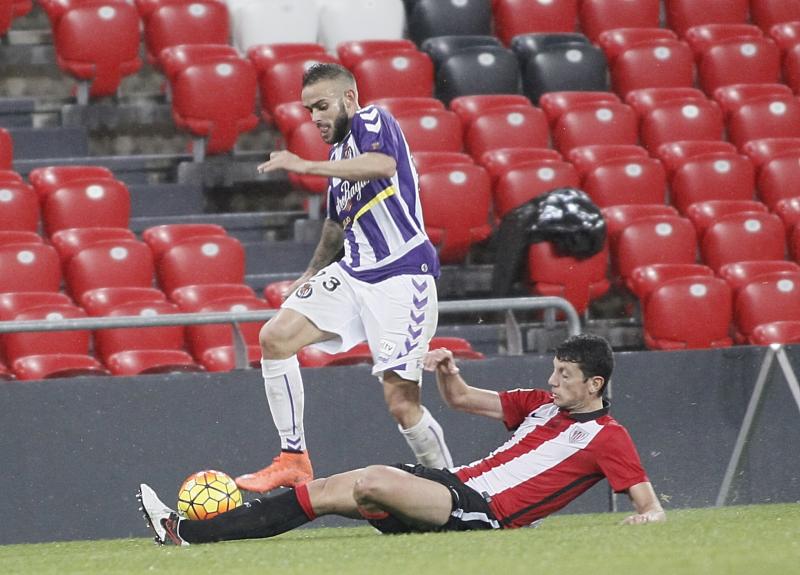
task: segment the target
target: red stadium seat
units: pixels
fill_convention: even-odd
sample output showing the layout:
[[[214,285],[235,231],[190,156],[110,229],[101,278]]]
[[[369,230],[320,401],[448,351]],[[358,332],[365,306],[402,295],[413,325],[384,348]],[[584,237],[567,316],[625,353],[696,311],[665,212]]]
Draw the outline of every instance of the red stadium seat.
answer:
[[[429,344],[429,349],[447,348],[453,353],[455,357],[462,359],[483,359],[486,357],[482,353],[475,351],[469,341],[463,338],[457,337],[437,336],[432,338]]]
[[[85,227],[109,227],[128,228],[130,212],[130,196],[127,186],[118,180],[107,179],[88,182],[78,182],[68,183],[46,197],[43,206],[43,221],[45,231],[49,236],[62,229]]]
[[[11,170],[13,161],[13,140],[10,134],[7,130],[0,128],[0,170]]]
[[[145,349],[143,350],[124,350],[109,356],[106,360],[106,364],[113,375],[120,376],[134,376],[138,375],[180,372],[189,372],[204,371],[203,367],[195,363],[192,358],[187,352],[179,350]]]
[[[669,142],[658,147],[655,151],[655,155],[663,162],[669,178],[686,162],[693,158],[709,155],[724,154],[734,154],[738,151],[731,143],[719,140],[684,140],[680,141]]]
[[[618,96],[612,92],[589,91],[569,91],[565,92],[551,92],[543,94],[539,100],[539,105],[547,117],[550,126],[555,126],[560,117],[566,112],[581,106],[589,104],[620,103]]]
[[[228,10],[224,3],[214,0],[192,0],[192,2],[172,3],[162,4],[152,11],[145,21],[144,32],[144,39],[150,64],[158,64],[162,49],[180,45],[203,44],[214,44],[223,45],[228,44],[230,32]]]
[[[113,227],[93,227],[91,228],[69,228],[57,231],[50,238],[51,243],[55,247],[64,266],[68,263],[71,258],[83,249],[99,242],[106,241],[129,240],[136,240],[135,234],[127,228]]]
[[[432,61],[428,55],[421,51],[409,49],[392,52],[386,52],[378,53],[364,57],[351,69],[359,88],[359,98],[366,102],[385,97],[433,97],[434,79],[434,69]]]
[[[793,98],[777,98],[773,99],[753,101],[743,105],[731,114],[727,124],[729,140],[740,149],[747,143],[752,140],[767,138],[800,138],[800,102]]]
[[[388,111],[393,115],[409,111],[411,112],[443,110],[445,108],[441,100],[431,97],[388,97],[386,98],[380,98],[369,103],[369,104],[378,106]]]
[[[645,88],[668,87],[693,87],[695,70],[693,55],[689,46],[684,41],[664,39],[639,43],[623,51],[611,64],[611,78],[613,90],[622,97],[632,90]]]
[[[554,189],[564,187],[579,187],[580,183],[577,173],[571,164],[558,160],[538,160],[519,164],[505,171],[498,179],[493,189],[494,211],[496,217],[501,220],[508,212],[530,200]]]
[[[778,24],[773,25],[768,31],[769,36],[777,43],[782,54],[784,54],[795,46],[800,40],[800,20],[788,21]]]
[[[696,202],[704,202],[708,200],[731,200],[750,201],[754,199],[755,183],[755,172],[752,164],[746,156],[732,153],[716,153],[689,158],[676,169],[670,178],[671,200],[681,213],[686,213],[690,205]]]
[[[66,267],[65,278],[69,290],[76,302],[81,303],[85,293],[90,290],[109,287],[152,287],[153,271],[153,262],[151,250],[143,242],[128,240],[99,242],[83,249],[72,257]]]
[[[425,151],[441,151],[460,152],[463,148],[463,144],[461,123],[456,113],[446,110],[438,110],[436,111],[414,112],[405,112],[398,114],[396,118],[402,129],[412,152]]]
[[[473,244],[483,241],[490,235],[489,214],[491,196],[489,176],[481,166],[458,165],[442,167],[419,175],[420,198],[422,207],[426,217],[426,228],[431,241],[438,247],[441,263],[458,263],[463,261]]]
[[[563,157],[555,150],[543,148],[500,148],[488,151],[481,155],[479,162],[488,172],[494,186],[499,178],[503,175],[510,169],[528,162],[534,162],[542,160],[560,161]]]
[[[0,37],[5,36],[10,28],[13,19],[14,11],[14,5],[12,0],[3,0],[0,4]]]
[[[550,242],[538,242],[530,245],[528,251],[528,277],[533,294],[562,297],[571,303],[578,313],[583,313],[588,307],[590,302],[605,294],[611,286],[606,276],[608,258],[608,249],[606,248],[589,258],[579,259],[566,255],[559,255]]]
[[[241,133],[251,130],[258,122],[257,116],[253,113],[257,89],[256,71],[247,59],[230,58],[220,62],[204,62],[191,65],[176,76],[171,86],[173,117],[178,127],[188,130],[194,137],[204,139],[195,142],[195,160],[203,160],[204,153],[215,154],[231,151]],[[203,152],[197,150],[204,147]]]
[[[287,102],[277,105],[270,115],[266,111],[262,110],[262,117],[265,122],[274,124],[285,140],[289,139],[296,128],[311,119],[310,113],[300,101]]]
[[[766,138],[747,141],[742,148],[742,152],[750,158],[754,165],[757,171],[772,159],[786,155],[797,155],[800,151],[800,137],[779,137],[775,138]]]
[[[0,246],[10,245],[15,244],[44,243],[43,238],[35,232],[30,231],[12,230],[0,230]]]
[[[621,144],[619,145],[611,144],[609,145],[591,145],[575,147],[568,152],[567,158],[575,167],[582,179],[586,174],[607,161],[625,159],[648,158],[648,151],[639,146]]]
[[[14,292],[0,293],[0,321],[9,321],[26,310],[42,306],[61,305],[71,305],[72,302],[68,296],[59,292],[44,292],[22,291],[20,292]]]
[[[30,187],[22,183],[0,183],[0,230],[8,231],[16,230],[37,232],[39,223],[39,202],[36,192]]]
[[[192,238],[214,236],[226,236],[227,232],[223,227],[215,224],[201,224],[188,223],[186,224],[166,224],[152,227],[145,229],[142,233],[142,240],[149,246],[153,253],[156,263],[164,253],[172,247],[187,239]]]
[[[706,230],[701,245],[703,261],[715,270],[728,263],[751,260],[777,260],[784,259],[786,249],[785,230],[779,217],[773,214],[749,212],[729,214],[720,218]]]
[[[212,62],[229,59],[238,55],[234,47],[226,44],[198,44],[186,44],[172,45],[159,50],[158,63],[167,80],[171,84],[180,72],[192,65],[197,63]]]
[[[600,207],[622,204],[659,204],[665,202],[666,182],[666,176],[663,166],[657,159],[649,158],[623,158],[606,161],[587,173],[582,180],[581,187],[591,198]]]
[[[172,291],[171,298],[184,312],[196,312],[206,305],[223,300],[246,299],[257,297],[254,290],[246,284],[197,284],[181,287]]]
[[[774,205],[773,210],[782,220],[789,236],[790,236],[794,228],[800,221],[800,196],[791,198],[780,200]]]
[[[794,0],[751,0],[750,5],[750,13],[753,23],[766,32],[770,30],[775,25],[787,22],[800,20],[800,4]]]
[[[149,303],[158,303],[167,301],[165,294],[156,288],[148,287],[120,286],[119,287],[97,288],[86,291],[81,299],[81,304],[90,316],[102,316],[107,315],[114,309],[123,305]]]
[[[800,273],[800,265],[794,262],[787,260],[754,260],[737,262],[722,265],[718,271],[718,276],[727,281],[735,296],[741,288],[760,277],[767,276],[782,272],[793,273]]]
[[[724,125],[721,111],[716,103],[709,101],[693,101],[685,103],[679,101],[667,102],[644,116],[641,121],[640,128],[642,143],[651,153],[656,151],[661,144],[685,140],[720,140],[723,133]]]
[[[329,156],[330,146],[321,139],[319,129],[314,122],[308,120],[297,127],[291,133],[287,141],[287,149],[301,157],[306,159],[320,161],[327,160]],[[326,177],[301,174],[289,173],[288,177],[290,182],[308,192],[321,194],[327,191],[328,181]]]
[[[698,65],[699,84],[708,95],[712,95],[717,88],[727,85],[745,83],[775,83],[780,80],[781,70],[780,52],[776,44],[769,38],[735,38],[717,42],[702,52]]]
[[[481,157],[486,151],[507,147],[532,148],[546,148],[549,143],[549,133],[546,119],[544,113],[540,110],[531,106],[514,106],[505,108],[497,108],[487,111],[469,125],[465,135],[464,141],[467,151],[476,159]]]
[[[631,223],[636,220],[653,216],[679,216],[678,212],[674,207],[663,204],[654,204],[650,205],[642,204],[630,204],[610,206],[602,209],[603,216],[606,223],[609,245],[612,253],[616,253],[616,246],[620,235],[625,228]]]
[[[625,102],[636,110],[637,114],[641,117],[652,111],[657,109],[666,103],[674,102],[691,103],[695,101],[699,101],[703,102],[707,100],[705,94],[696,88],[684,87],[663,87],[661,88],[646,88],[635,90],[628,92],[625,98]]]
[[[290,292],[289,288],[294,284],[294,280],[283,280],[281,281],[271,282],[265,286],[263,294],[270,307],[276,309],[280,307]]]
[[[684,39],[690,46],[695,54],[696,58],[701,58],[705,51],[714,46],[732,40],[757,40],[765,38],[763,32],[757,27],[749,24],[741,23],[718,23],[714,24],[709,24],[693,26],[687,30]]]
[[[565,154],[575,147],[588,145],[603,144],[618,144],[635,145],[638,141],[638,124],[635,112],[629,106],[619,103],[601,103],[594,105],[588,104],[568,111],[563,114],[553,130],[554,147]]]
[[[664,283],[673,279],[694,276],[714,277],[714,271],[705,265],[689,263],[674,263],[672,264],[655,264],[640,266],[634,269],[628,282],[631,291],[640,301],[643,307],[646,303],[651,293]]]
[[[101,166],[79,165],[65,165],[61,166],[51,166],[33,169],[28,176],[30,182],[42,200],[67,184],[79,181],[102,180],[115,179],[114,174],[107,168]]]
[[[678,37],[676,33],[668,28],[650,27],[641,28],[633,27],[623,27],[621,28],[615,28],[602,32],[597,38],[597,43],[603,50],[610,63],[613,64],[617,57],[628,49],[638,44],[662,40],[677,41]]]
[[[791,231],[789,239],[789,248],[790,254],[796,261],[800,262],[800,229],[796,225]]]
[[[352,68],[365,57],[381,52],[396,52],[399,50],[416,50],[416,45],[411,41],[407,39],[370,39],[366,40],[350,40],[337,44],[336,51],[337,55],[342,65],[348,68]]]
[[[758,178],[758,189],[760,199],[772,209],[781,200],[800,196],[800,153],[800,149],[797,153],[774,158],[761,167]]]
[[[39,291],[55,292],[59,290],[61,279],[61,272],[59,259],[56,250],[51,246],[40,243],[20,244],[0,245],[0,268],[4,272],[0,276],[0,292]]]
[[[788,85],[795,94],[800,93],[800,48],[796,45],[785,53],[783,64],[783,72],[785,80]]]
[[[106,376],[110,373],[93,357],[80,354],[43,354],[22,357],[13,363],[12,368],[17,380],[32,380],[81,376]]]
[[[665,8],[668,27],[676,31],[682,37],[690,27],[701,25],[710,24],[734,24],[745,23],[748,18],[748,0],[730,0],[713,2],[697,2],[697,0],[666,0]]]
[[[12,170],[8,169],[0,169],[0,184],[9,183],[13,183],[15,184],[20,183],[24,183],[22,177],[16,172]]]
[[[776,343],[787,345],[790,344],[800,343],[800,319],[793,321],[779,321],[762,324],[756,326],[750,336],[750,342],[755,345],[770,345]]]
[[[83,330],[74,330],[65,332],[53,331],[31,332],[15,332],[3,334],[4,347],[7,360],[12,364],[18,359],[30,355],[67,353],[88,355],[90,336],[90,332]],[[12,321],[24,321],[43,320],[52,321],[64,319],[85,318],[86,314],[83,310],[73,304],[47,304],[30,308],[15,315]]]
[[[792,97],[792,90],[784,84],[772,83],[759,84],[751,83],[744,84],[734,84],[720,87],[715,90],[713,96],[722,108],[724,114],[728,116],[742,105],[748,102],[756,100]]]
[[[161,257],[156,270],[159,282],[165,293],[169,295],[178,287],[195,284],[236,283],[244,283],[244,249],[239,241],[229,236],[213,236],[188,239],[166,251]]]
[[[81,2],[69,8],[60,19],[54,31],[54,40],[57,62],[60,68],[83,82],[91,82],[88,93],[79,92],[78,103],[86,104],[89,96],[94,97],[115,95],[123,77],[135,73],[141,66],[139,55],[139,18],[135,6],[122,2],[97,2]]]
[[[746,342],[752,342],[752,335],[757,326],[778,321],[800,321],[800,273],[794,272],[774,272],[776,273],[763,275],[741,287],[737,295],[734,306],[734,315],[737,332],[736,336],[738,341]]]
[[[703,276],[691,276],[672,279],[657,287],[649,297],[643,312],[644,336],[646,346],[651,349],[688,349],[729,347],[733,342],[728,333],[732,317],[732,298],[730,289],[724,281],[718,278]]]
[[[658,28],[660,18],[660,0],[630,0],[622,3],[617,0],[581,0],[579,16],[582,30],[594,42],[600,34],[608,30],[623,28]]]
[[[473,158],[466,154],[458,152],[429,151],[427,152],[418,152],[413,155],[413,161],[418,172],[424,172],[442,166],[450,166],[464,164],[474,164]]]
[[[571,32],[576,29],[578,9],[578,0],[553,0],[549,2],[532,2],[524,0],[493,0],[493,9],[495,32],[504,44],[510,45],[512,39],[519,34],[553,32]]]
[[[707,200],[695,202],[688,205],[685,211],[686,216],[691,220],[701,240],[707,229],[722,217],[731,214],[751,212],[767,213],[767,206],[760,202],[751,200],[744,200],[728,199],[726,200]]]
[[[474,95],[460,96],[452,99],[448,104],[448,108],[457,114],[460,119],[465,130],[476,120],[491,110],[499,108],[507,108],[516,106],[521,107],[533,107],[529,99],[521,94],[476,94]]]
[[[689,219],[673,216],[650,216],[635,219],[620,232],[612,256],[615,267],[621,277],[626,279],[631,277],[634,269],[640,266],[661,263],[674,263],[683,264],[696,263],[697,245],[696,233]]]

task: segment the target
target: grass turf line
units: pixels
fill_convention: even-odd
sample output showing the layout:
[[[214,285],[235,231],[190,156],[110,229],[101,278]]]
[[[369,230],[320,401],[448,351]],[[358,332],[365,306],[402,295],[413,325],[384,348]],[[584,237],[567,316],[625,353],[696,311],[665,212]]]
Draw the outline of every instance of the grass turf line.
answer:
[[[800,504],[768,505],[669,511],[668,523],[642,526],[617,526],[624,514],[563,515],[547,519],[539,528],[500,532],[490,532],[381,536],[369,527],[304,529],[267,540],[255,540],[179,548],[153,546],[151,539],[128,539],[0,546],[0,574],[103,574],[168,573],[172,575],[210,573],[309,575],[320,573],[365,574],[506,575],[519,574],[533,575],[577,573],[605,574],[654,573],[661,575],[752,575],[787,575],[800,572]]]

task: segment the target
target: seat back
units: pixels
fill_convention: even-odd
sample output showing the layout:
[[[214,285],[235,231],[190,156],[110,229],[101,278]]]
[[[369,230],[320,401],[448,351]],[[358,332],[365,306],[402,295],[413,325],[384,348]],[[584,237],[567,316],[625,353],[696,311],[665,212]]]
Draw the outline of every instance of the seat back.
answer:
[[[608,89],[608,66],[606,58],[601,49],[589,44],[556,44],[544,48],[529,60],[523,69],[523,92],[536,104],[541,95],[548,92],[561,91],[604,91]]]
[[[777,321],[800,320],[800,273],[792,272],[777,272],[772,274],[764,275],[740,288],[735,301],[734,314],[737,330],[741,339],[748,340],[757,326]]]
[[[793,98],[776,98],[774,99],[753,101],[743,105],[731,114],[728,124],[728,137],[733,144],[741,149],[748,141],[766,138],[800,138],[800,102]]]
[[[674,30],[680,35],[684,35],[688,29],[693,26],[716,23],[746,23],[748,16],[748,0],[731,0],[723,2],[698,2],[694,0],[666,0],[665,5],[668,27]]]
[[[30,183],[38,193],[39,197],[43,199],[66,184],[83,180],[99,180],[115,179],[113,172],[104,166],[81,165],[64,165],[60,166],[50,166],[32,169],[28,177]]]
[[[245,262],[244,249],[239,241],[229,236],[189,238],[163,253],[156,269],[159,282],[165,293],[170,294],[178,287],[194,284],[229,283],[244,283]]]
[[[383,52],[364,57],[351,70],[356,80],[359,90],[359,97],[366,102],[385,97],[419,96],[424,97],[429,97],[433,96],[434,80],[434,71],[433,64],[428,55],[418,50],[404,50],[395,52]]]
[[[142,239],[150,248],[153,253],[156,263],[164,253],[172,247],[189,238],[216,236],[226,236],[227,232],[223,227],[215,224],[193,223],[187,223],[185,224],[167,224],[155,226],[145,229],[142,233]]]
[[[613,90],[623,98],[629,92],[636,89],[662,87],[693,87],[695,70],[694,58],[690,47],[684,42],[672,39],[662,39],[639,43],[621,52],[615,60],[611,69],[611,78]]]
[[[727,85],[745,83],[776,83],[780,80],[781,72],[780,52],[776,44],[770,38],[733,38],[713,45],[705,50],[700,59],[698,69],[699,83],[707,94],[712,95],[717,88]]]
[[[615,0],[581,0],[579,15],[582,30],[591,40],[596,40],[600,34],[608,30],[623,28],[657,28],[660,23],[660,0],[634,0],[623,2],[619,2]]]
[[[752,163],[744,155],[729,153],[717,153],[690,158],[675,171],[670,180],[671,200],[681,213],[686,213],[691,204],[711,200],[733,200],[750,201],[754,199],[755,173]]]
[[[59,259],[56,250],[51,246],[40,243],[16,243],[8,245],[0,245],[0,269],[4,270],[0,276],[0,292],[36,291],[57,292],[61,282],[61,272]]]
[[[453,112],[446,110],[433,110],[422,112],[406,112],[398,114],[396,118],[404,134],[412,152],[425,151],[439,151],[460,152],[463,148],[462,128],[458,116]]]
[[[83,330],[63,331],[21,332],[8,333],[3,336],[6,357],[10,364],[23,357],[32,355],[65,353],[80,354],[87,354],[89,349],[90,332]],[[86,317],[85,311],[72,304],[46,304],[36,307],[30,308],[17,314],[12,320],[17,321],[29,321],[42,320],[53,321]]]
[[[261,0],[257,2],[248,2],[238,3],[231,11],[233,42],[241,53],[245,53],[254,46],[264,44],[289,43],[316,43],[319,31],[318,4],[313,0]]]
[[[455,35],[437,36],[426,39],[420,46],[420,49],[429,55],[433,62],[436,70],[449,58],[462,50],[469,48],[481,48],[502,47],[502,44],[496,36],[488,35],[470,35],[459,34]]]
[[[595,105],[587,104],[566,112],[561,116],[552,132],[554,145],[562,154],[566,154],[575,147],[588,145],[609,144],[637,145],[638,141],[638,120],[634,110],[625,104],[617,103],[600,103]]]
[[[410,8],[408,16],[408,35],[417,45],[421,45],[423,41],[431,37],[462,34],[467,35],[491,35],[492,11],[491,0],[472,0],[465,2],[443,2],[439,0],[416,0]]]
[[[45,231],[49,236],[62,229],[86,227],[105,227],[128,228],[130,212],[130,196],[127,186],[118,180],[106,179],[107,180],[81,181],[68,183],[46,197],[43,206],[43,221]]]
[[[721,111],[716,103],[710,100],[702,101],[697,100],[685,103],[679,101],[667,102],[644,116],[640,124],[640,132],[643,145],[652,152],[657,150],[661,145],[672,142],[687,140],[721,140],[724,128],[724,124]]]
[[[494,0],[493,6],[495,33],[507,46],[515,36],[527,33],[548,32],[571,32],[576,29],[578,10],[578,0],[554,0],[550,2],[531,2],[524,0]]]
[[[66,267],[65,278],[69,290],[76,302],[81,303],[83,294],[92,289],[108,287],[152,287],[154,270],[152,253],[144,242],[129,240],[116,240],[96,243],[80,251],[72,257]]]
[[[170,326],[108,329],[97,330],[94,335],[95,341],[95,349],[100,358],[106,361],[113,354],[124,351],[143,350],[184,350],[184,325]],[[107,316],[128,316],[151,317],[174,314],[180,312],[177,306],[169,302],[133,302],[118,305],[107,312]]]
[[[490,150],[508,147],[527,148],[547,148],[549,144],[549,131],[545,115],[540,109],[529,106],[514,106],[506,108],[498,108],[487,111],[479,118],[472,122],[466,132],[465,139],[465,145],[468,153],[477,159]]]
[[[784,259],[786,252],[786,239],[785,230],[779,217],[773,214],[752,212],[729,214],[720,218],[706,230],[702,240],[701,249],[704,262],[715,270],[719,269],[722,265],[739,261],[760,260],[777,260]]]
[[[688,219],[672,216],[649,216],[634,220],[623,229],[618,237],[614,261],[619,274],[624,278],[629,278],[638,266],[660,263],[695,263],[697,255],[697,240],[694,228]]]
[[[206,44],[227,45],[230,35],[230,28],[228,10],[225,4],[216,0],[192,0],[192,2],[162,4],[150,14],[144,27],[144,39],[150,62],[157,63],[162,52],[166,48],[179,45]]]
[[[15,230],[37,232],[39,223],[39,202],[36,192],[29,186],[23,183],[6,182],[0,184],[0,230],[9,231]]]
[[[318,37],[320,42],[330,51],[334,51],[341,42],[358,40],[381,39],[392,39],[397,40],[402,38],[406,23],[406,14],[402,0],[383,0],[379,3],[372,0],[351,0],[347,2],[327,2],[321,5],[319,15],[319,26]]]
[[[509,168],[498,179],[493,189],[494,211],[496,218],[501,219],[510,211],[528,201],[557,188],[568,187],[579,187],[579,180],[577,172],[570,163],[559,160],[542,159],[544,160],[532,160]]]
[[[662,164],[658,160],[651,158],[625,158],[606,161],[586,174],[582,181],[582,188],[598,206],[603,207],[619,204],[655,204],[664,203],[666,188],[666,176]]]
[[[516,56],[508,49],[501,47],[482,47],[463,48],[442,63],[438,68],[436,76],[436,96],[446,103],[459,96],[477,94],[514,94],[520,91],[521,76]]]

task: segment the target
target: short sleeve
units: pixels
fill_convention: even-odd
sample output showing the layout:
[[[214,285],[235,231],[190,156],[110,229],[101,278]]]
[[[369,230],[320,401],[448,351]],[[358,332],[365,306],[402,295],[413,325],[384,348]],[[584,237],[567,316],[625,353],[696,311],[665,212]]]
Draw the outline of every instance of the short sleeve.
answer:
[[[542,405],[552,402],[552,395],[542,390],[534,389],[515,389],[517,390],[503,391],[499,393],[503,415],[503,421],[508,430],[515,430],[531,412]]]
[[[616,492],[622,492],[636,484],[649,481],[645,471],[641,463],[639,455],[631,438],[625,428],[617,424],[607,425],[603,432],[603,441],[598,453],[597,462],[612,488]]]
[[[398,148],[397,133],[398,129],[396,122],[392,116],[376,107],[371,106],[360,111],[354,116],[351,129],[356,145],[361,153],[377,152],[396,157]]]

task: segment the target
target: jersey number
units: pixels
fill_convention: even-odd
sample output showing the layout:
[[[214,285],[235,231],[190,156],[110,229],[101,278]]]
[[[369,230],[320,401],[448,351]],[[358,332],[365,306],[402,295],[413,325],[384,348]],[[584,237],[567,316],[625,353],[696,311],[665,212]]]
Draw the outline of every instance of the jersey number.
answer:
[[[333,292],[341,283],[339,279],[335,277],[331,277],[331,278],[323,282],[322,283],[323,287],[329,292]]]

